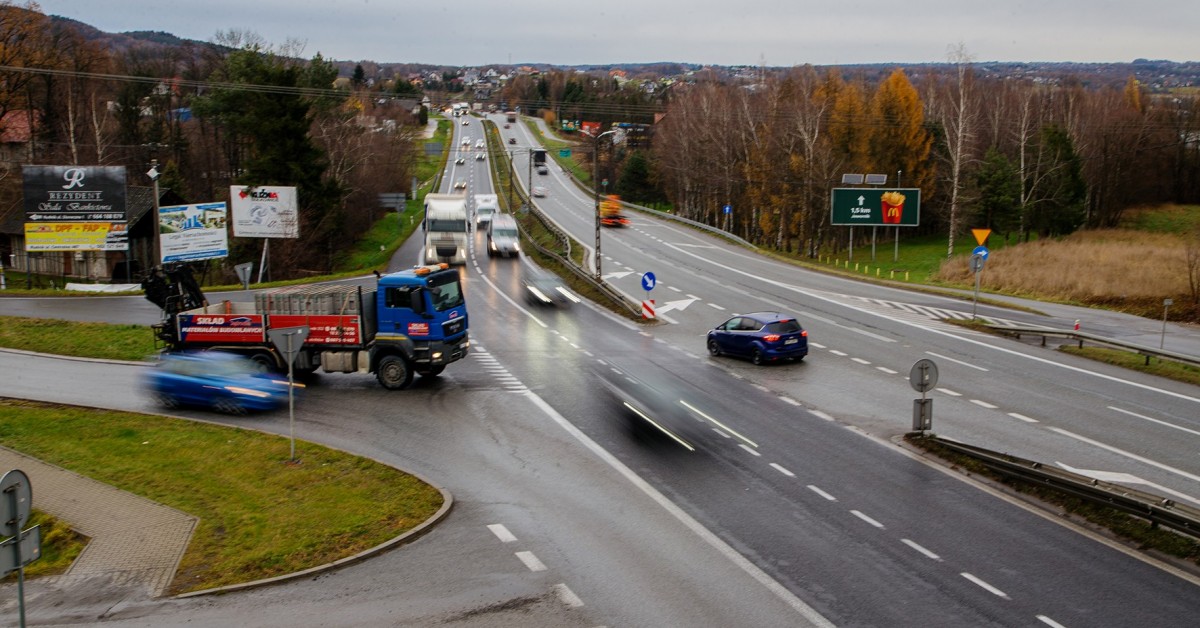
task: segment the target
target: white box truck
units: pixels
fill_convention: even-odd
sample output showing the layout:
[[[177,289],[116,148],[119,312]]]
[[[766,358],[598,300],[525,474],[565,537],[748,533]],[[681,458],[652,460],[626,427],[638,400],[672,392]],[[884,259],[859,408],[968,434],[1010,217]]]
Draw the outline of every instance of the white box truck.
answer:
[[[425,233],[425,264],[434,264],[443,262],[451,264],[465,264],[469,237],[468,230],[469,226],[465,194],[428,194],[425,199],[425,215],[423,225]]]

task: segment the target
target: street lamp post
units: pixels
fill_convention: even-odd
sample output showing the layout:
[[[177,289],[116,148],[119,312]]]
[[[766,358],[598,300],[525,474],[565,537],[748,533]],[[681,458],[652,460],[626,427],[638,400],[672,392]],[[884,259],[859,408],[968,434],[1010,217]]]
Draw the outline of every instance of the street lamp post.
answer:
[[[151,159],[151,169],[145,174],[151,179],[153,186],[153,212],[152,219],[154,238],[151,249],[153,257],[151,267],[157,266],[162,263],[161,250],[160,210],[159,205],[159,186],[158,181],[160,174],[157,168],[158,163],[158,159]]]
[[[593,185],[595,205],[594,209],[595,215],[595,277],[597,281],[601,281],[602,276],[601,267],[601,235],[602,223],[600,209],[599,150],[599,142],[602,137],[615,133],[615,129],[593,136],[594,141],[593,162],[594,170],[593,177]]]

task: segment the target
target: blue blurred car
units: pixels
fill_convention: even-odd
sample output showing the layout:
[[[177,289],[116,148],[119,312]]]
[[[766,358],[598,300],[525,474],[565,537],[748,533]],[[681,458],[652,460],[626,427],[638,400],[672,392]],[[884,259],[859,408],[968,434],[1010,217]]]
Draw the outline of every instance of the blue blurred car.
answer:
[[[710,355],[717,356],[726,354],[747,357],[756,365],[781,360],[802,360],[808,353],[807,333],[795,318],[778,312],[758,312],[735,315],[707,333],[707,347]]]
[[[264,372],[258,364],[243,356],[217,351],[186,353],[168,353],[161,355],[160,361],[146,373],[144,383],[149,394],[165,407],[196,406],[208,407],[231,414],[245,414],[251,411],[270,410],[287,404],[289,383],[286,379],[277,374]]]

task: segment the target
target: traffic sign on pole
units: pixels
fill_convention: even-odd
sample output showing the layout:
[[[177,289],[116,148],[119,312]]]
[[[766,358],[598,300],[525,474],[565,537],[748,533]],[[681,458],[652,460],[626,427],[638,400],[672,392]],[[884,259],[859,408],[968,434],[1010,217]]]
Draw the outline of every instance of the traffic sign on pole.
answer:
[[[653,272],[648,271],[642,275],[641,279],[642,287],[648,292],[654,288],[656,284],[656,277]]]
[[[268,331],[268,335],[274,345],[284,356],[288,366],[288,373],[289,425],[291,462],[296,462],[295,449],[294,426],[294,372],[293,363],[310,331],[308,326],[273,329]]]

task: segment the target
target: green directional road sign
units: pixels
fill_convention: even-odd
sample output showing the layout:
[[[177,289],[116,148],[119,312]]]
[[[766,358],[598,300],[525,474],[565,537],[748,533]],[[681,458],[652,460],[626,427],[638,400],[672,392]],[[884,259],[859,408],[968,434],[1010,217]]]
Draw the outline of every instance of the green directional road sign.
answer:
[[[866,226],[915,226],[919,225],[920,203],[920,188],[876,188],[836,188],[832,190],[831,213],[831,225]]]

